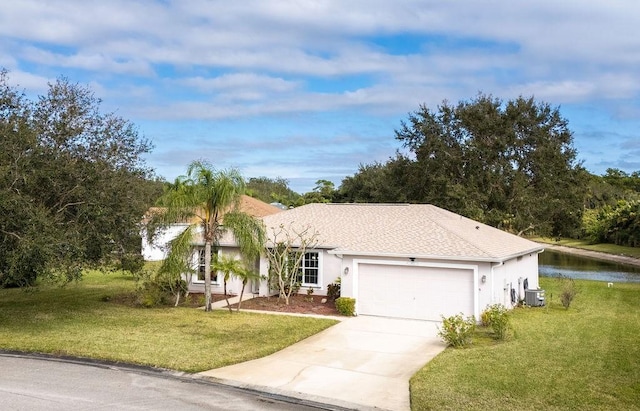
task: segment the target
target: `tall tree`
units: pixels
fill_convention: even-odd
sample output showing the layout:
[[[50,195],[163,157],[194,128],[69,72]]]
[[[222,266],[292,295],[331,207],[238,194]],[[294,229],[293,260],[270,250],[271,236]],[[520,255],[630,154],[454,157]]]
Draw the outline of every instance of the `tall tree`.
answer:
[[[340,189],[342,198],[353,196],[351,187],[369,191],[368,201],[389,201],[389,193],[397,201],[430,203],[507,230],[520,233],[530,230],[542,235],[574,234],[579,229],[588,175],[579,162],[567,121],[561,116],[558,108],[523,97],[505,102],[494,97],[480,94],[475,99],[452,105],[445,101],[433,111],[423,105],[407,119],[396,132],[396,137],[409,153],[399,154],[384,165],[364,168],[352,178],[346,179]],[[365,185],[373,177],[377,183]]]
[[[0,285],[28,285],[43,277],[64,280],[79,278],[83,267],[113,262],[115,258],[139,252],[140,217],[152,202],[157,186],[152,182],[153,172],[146,166],[142,156],[151,150],[151,142],[139,136],[133,124],[111,113],[101,113],[100,102],[87,87],[74,84],[63,78],[50,85],[47,93],[33,102],[9,85],[7,71],[0,71],[0,210]]]
[[[301,196],[289,188],[289,181],[281,177],[276,177],[274,180],[267,177],[252,177],[247,183],[247,194],[251,196],[267,203],[278,202],[288,207],[296,205],[299,201]]]
[[[316,180],[316,185],[312,191],[304,194],[304,204],[315,203],[327,203],[332,202],[337,193],[335,189],[334,183],[328,180],[324,179]]]
[[[160,209],[149,227],[150,234],[154,231],[153,223],[169,224],[181,221],[191,224],[171,243],[171,248],[164,264],[172,264],[176,261],[184,261],[185,257],[191,256],[197,236],[201,236],[204,247],[204,257],[205,311],[211,311],[211,285],[212,253],[217,256],[219,241],[226,230],[231,230],[240,249],[241,254],[248,259],[256,258],[264,247],[265,234],[262,222],[243,212],[239,207],[241,197],[245,189],[245,181],[236,169],[217,171],[204,161],[194,161],[188,166],[187,175],[179,177],[168,188],[159,201]]]
[[[397,154],[395,158],[390,159],[387,163],[360,164],[357,174],[344,178],[335,196],[337,202],[358,202],[369,203],[373,202],[386,203],[403,203],[410,202],[411,195],[409,192],[409,178],[413,164],[411,160],[404,156]]]

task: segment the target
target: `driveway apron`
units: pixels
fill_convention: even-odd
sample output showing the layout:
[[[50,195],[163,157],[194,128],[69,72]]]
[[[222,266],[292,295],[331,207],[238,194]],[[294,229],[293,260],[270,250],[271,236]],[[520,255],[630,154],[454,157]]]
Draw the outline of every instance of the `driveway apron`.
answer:
[[[359,316],[347,319],[324,331],[269,356],[247,362],[200,373],[205,376],[228,384],[303,398],[347,408],[360,409],[373,408],[391,410],[410,410],[409,378],[446,347],[437,336],[437,323],[433,322],[366,316]]]

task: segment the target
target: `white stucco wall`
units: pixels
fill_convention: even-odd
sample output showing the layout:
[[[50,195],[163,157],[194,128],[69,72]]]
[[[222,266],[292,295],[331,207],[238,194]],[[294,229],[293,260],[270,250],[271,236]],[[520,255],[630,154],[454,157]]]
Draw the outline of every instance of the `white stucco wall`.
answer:
[[[146,232],[143,231],[141,235],[142,239],[141,249],[142,255],[145,261],[160,261],[165,259],[168,251],[169,242],[175,238],[189,226],[186,224],[174,224],[158,232],[152,244],[147,239]]]
[[[528,283],[529,289],[535,289],[539,287],[538,267],[538,253],[532,253],[508,260],[503,263],[495,263],[487,264],[481,269],[482,275],[486,274],[486,283],[481,284],[481,288],[487,291],[481,293],[481,299],[480,301],[481,311],[489,305],[496,304],[501,304],[509,308],[511,308],[517,304],[519,300],[524,299],[524,279],[528,279]],[[517,301],[513,305],[511,299],[511,289],[515,289]]]

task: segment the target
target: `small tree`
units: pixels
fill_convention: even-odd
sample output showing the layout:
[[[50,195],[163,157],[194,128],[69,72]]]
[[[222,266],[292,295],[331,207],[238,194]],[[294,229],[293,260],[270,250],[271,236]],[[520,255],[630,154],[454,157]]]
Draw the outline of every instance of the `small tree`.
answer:
[[[191,281],[191,277],[195,271],[192,263],[191,248],[191,234],[190,230],[186,230],[170,242],[170,247],[176,252],[170,253],[159,268],[157,278],[163,278],[170,284],[181,284],[184,282],[187,286],[185,287],[175,287],[170,290],[175,296],[175,306],[179,306],[180,296],[183,292],[186,299],[188,296],[188,286]],[[186,274],[186,281],[182,281],[182,274]]]
[[[222,273],[223,277],[223,284],[224,296],[230,313],[232,310],[228,298],[227,287],[227,283],[231,277],[235,277],[240,272],[245,270],[244,264],[239,260],[231,256],[227,255],[222,255],[224,256],[214,258],[215,260],[213,264],[214,269]]]
[[[236,312],[239,311],[246,285],[251,280],[256,280],[260,278],[259,274],[247,268],[245,263],[243,261],[227,255],[223,255],[222,257],[215,257],[215,260],[213,264],[214,270],[220,271],[223,275],[223,282],[224,294],[228,309],[232,312],[229,302],[227,290],[227,282],[234,277],[240,279],[242,282],[242,287]]]
[[[573,279],[568,277],[561,277],[560,282],[561,280],[561,284],[560,299],[562,304],[565,309],[568,309],[572,301],[579,291]]]
[[[312,231],[311,227],[297,228],[290,224],[287,228],[282,224],[278,227],[272,227],[272,245],[266,248],[266,255],[269,262],[269,284],[278,290],[279,294],[279,298],[284,298],[288,306],[290,297],[299,287],[302,261],[307,250],[312,249],[317,245],[319,233],[316,231]]]
[[[250,280],[259,280],[261,275],[253,270],[249,269],[245,266],[240,270],[234,273],[242,282],[242,287],[239,300],[236,311],[239,311],[243,298],[244,291],[247,284]]]

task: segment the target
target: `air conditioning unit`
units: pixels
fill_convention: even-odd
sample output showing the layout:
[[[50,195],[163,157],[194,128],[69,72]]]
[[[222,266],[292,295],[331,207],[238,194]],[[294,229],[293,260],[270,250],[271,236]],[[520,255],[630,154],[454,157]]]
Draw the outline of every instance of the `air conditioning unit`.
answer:
[[[545,291],[540,289],[534,290],[536,289],[526,289],[525,292],[525,301],[526,305],[533,306],[545,306]]]

